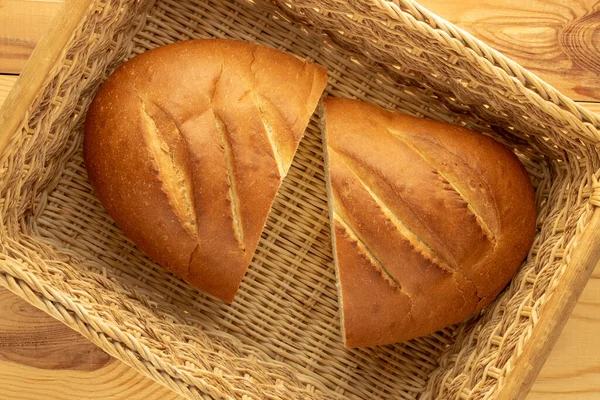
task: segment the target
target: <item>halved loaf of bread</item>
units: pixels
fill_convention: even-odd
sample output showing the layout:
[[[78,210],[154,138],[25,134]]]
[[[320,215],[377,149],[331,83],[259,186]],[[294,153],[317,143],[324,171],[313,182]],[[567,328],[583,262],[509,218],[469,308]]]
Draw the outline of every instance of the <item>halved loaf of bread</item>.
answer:
[[[126,62],[103,84],[89,109],[84,135],[84,158],[90,180],[100,200],[114,220],[138,247],[163,266],[210,295],[231,302],[251,261],[276,193],[291,164],[294,154],[323,91],[327,78],[325,69],[273,49],[245,42],[214,39],[181,42],[151,50]]]
[[[513,153],[489,137],[460,127],[412,117],[353,100],[326,98],[324,102],[324,130],[331,224],[345,343],[347,347],[375,346],[403,341],[425,335],[462,320],[486,306],[511,279],[531,247],[536,228],[536,207],[532,185],[525,170]]]

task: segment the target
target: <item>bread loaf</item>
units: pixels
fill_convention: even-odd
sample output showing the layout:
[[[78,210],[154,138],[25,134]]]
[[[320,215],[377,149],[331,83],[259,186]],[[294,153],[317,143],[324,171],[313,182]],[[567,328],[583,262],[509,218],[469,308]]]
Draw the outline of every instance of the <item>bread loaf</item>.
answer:
[[[324,134],[328,173],[329,200],[345,345],[351,347],[382,345],[407,340],[428,334],[464,319],[487,305],[511,279],[531,247],[536,228],[536,208],[533,189],[527,174],[515,155],[502,145],[487,136],[456,126],[407,116],[353,100],[326,98],[324,102],[325,125]]]
[[[84,158],[89,178],[102,204],[128,237],[153,259],[179,276],[212,296],[231,302],[252,258],[277,191],[291,164],[294,154],[326,84],[326,71],[322,68],[273,49],[245,42],[214,39],[181,42],[151,50],[126,62],[104,83],[90,106],[85,127]]]

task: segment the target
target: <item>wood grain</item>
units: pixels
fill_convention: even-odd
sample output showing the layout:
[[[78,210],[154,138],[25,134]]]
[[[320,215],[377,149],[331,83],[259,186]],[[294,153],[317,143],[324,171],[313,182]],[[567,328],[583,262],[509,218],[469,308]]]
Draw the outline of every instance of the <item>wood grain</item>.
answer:
[[[76,27],[81,23],[82,19],[93,5],[92,0],[65,0],[64,7],[60,7],[47,31],[39,42],[39,46],[34,49],[28,62],[22,70],[22,79],[18,79],[5,101],[4,105],[0,110],[0,153],[1,155],[10,139],[10,135],[15,132],[26,114],[27,109],[39,91],[45,79],[62,55]]]
[[[418,0],[424,7],[464,29],[530,70],[571,98],[582,101],[600,101],[600,1],[596,0]]]
[[[47,29],[61,4],[63,0],[0,0],[0,73],[20,73],[36,45]]]
[[[596,208],[593,213],[587,227],[581,236],[569,262],[568,267],[557,284],[552,296],[545,306],[527,343],[523,345],[519,361],[512,366],[497,400],[523,400],[529,392],[558,338],[556,333],[561,332],[568,320],[596,267],[600,267],[600,213],[600,209]]]
[[[3,104],[10,91],[17,80],[19,76],[13,75],[0,75],[0,106]]]
[[[134,400],[157,399],[181,399],[168,389],[141,375],[133,369],[111,357],[79,334],[13,294],[4,288],[0,288],[0,399],[23,400],[56,399],[130,399]]]
[[[111,361],[111,357],[65,325],[59,323],[26,302],[15,296],[6,289],[1,289],[0,294],[0,313],[3,317],[0,321],[0,361],[6,361],[38,368],[49,369],[61,369],[91,371],[101,368]],[[30,329],[34,325],[36,329]]]
[[[579,104],[591,111],[596,113],[600,115],[600,102],[595,103],[589,102],[579,102]]]
[[[146,378],[142,378],[139,373],[119,362],[115,361],[110,363],[95,371],[87,372],[68,370],[45,370],[9,362],[0,362],[0,376],[3,383],[0,387],[0,398],[14,400],[56,400],[91,399],[156,400],[169,400],[182,399],[178,395]]]
[[[594,272],[563,331],[530,392],[528,400],[596,400],[600,398],[600,334],[600,271],[598,267]]]

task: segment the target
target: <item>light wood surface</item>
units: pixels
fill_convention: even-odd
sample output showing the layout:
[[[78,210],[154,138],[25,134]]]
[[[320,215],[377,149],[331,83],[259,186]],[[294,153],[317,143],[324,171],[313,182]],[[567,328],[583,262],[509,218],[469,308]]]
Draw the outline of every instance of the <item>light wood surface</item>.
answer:
[[[82,18],[88,11],[92,4],[92,0],[65,0],[65,7],[60,7],[56,13],[53,23],[49,25],[43,36],[38,42],[40,46],[35,48],[30,57],[31,62],[26,64],[22,70],[23,79],[17,81],[5,101],[4,106],[0,111],[0,155],[10,139],[9,133],[14,132],[22,121],[29,105],[33,100],[50,72],[62,55],[75,29],[80,23]],[[12,19],[6,18],[5,26],[15,26],[17,32],[13,34],[8,28],[7,41],[12,40],[20,31],[17,26],[36,24],[37,14],[30,14],[31,20],[22,21],[20,25],[16,22],[18,17]],[[21,0],[0,0],[5,4],[0,10],[0,15],[13,9],[14,5],[20,8]],[[28,7],[25,5],[33,6],[36,10],[38,1],[34,0],[23,4],[23,13],[27,14]],[[37,23],[41,24],[46,21],[40,17]]]
[[[19,73],[24,67],[39,40],[47,29],[61,5],[62,0],[0,0],[0,72],[5,73]]]
[[[0,399],[21,400],[58,399],[140,399],[172,400],[180,398],[168,389],[144,377],[134,370],[108,355],[76,332],[22,300],[5,289],[0,288]]]
[[[600,398],[600,269],[597,267],[578,302],[561,335],[551,352],[530,393],[528,400],[596,400]]]
[[[2,105],[16,81],[18,77],[19,76],[13,75],[1,75],[0,73],[0,105]]]
[[[574,100],[589,101],[600,101],[600,3],[596,0],[417,0],[426,8],[462,28],[530,70]]]
[[[520,63],[592,111],[600,113],[600,2],[596,0],[420,0],[421,4],[473,34]],[[165,388],[138,374],[127,366],[105,354],[78,334],[3,289],[0,289],[0,399],[174,399],[178,397]],[[527,398],[531,400],[585,400],[600,399],[600,277],[600,268],[597,267]],[[0,0],[0,74],[19,73],[59,7],[61,0]],[[0,105],[17,80],[15,75],[0,75]]]
[[[595,209],[588,226],[581,237],[577,248],[573,253],[569,263],[569,267],[564,273],[556,287],[552,298],[546,305],[543,313],[537,322],[536,328],[532,333],[528,343],[523,349],[520,362],[514,365],[497,400],[519,400],[524,399],[531,388],[546,359],[559,337],[551,332],[562,331],[567,321],[586,285],[587,278],[591,276],[596,265],[600,266],[600,236],[600,209]],[[523,379],[511,379],[511,377],[526,377]]]

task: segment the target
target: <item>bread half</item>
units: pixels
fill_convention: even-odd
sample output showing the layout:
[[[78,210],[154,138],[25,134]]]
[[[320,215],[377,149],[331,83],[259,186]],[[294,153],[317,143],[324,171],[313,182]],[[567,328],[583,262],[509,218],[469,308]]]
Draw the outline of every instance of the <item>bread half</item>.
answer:
[[[479,133],[455,126],[408,116],[354,100],[326,98],[324,102],[324,137],[331,223],[341,308],[344,340],[347,347],[359,347],[389,344],[422,336],[463,320],[488,304],[511,279],[530,249],[536,229],[536,208],[533,188],[525,170],[513,153],[492,139]]]
[[[146,52],[125,63],[103,84],[88,111],[84,140],[84,158],[90,180],[100,200],[114,220],[138,247],[163,266],[210,295],[231,302],[251,261],[276,193],[291,164],[296,150],[326,84],[326,69],[273,49],[240,41],[214,39],[179,42]]]

